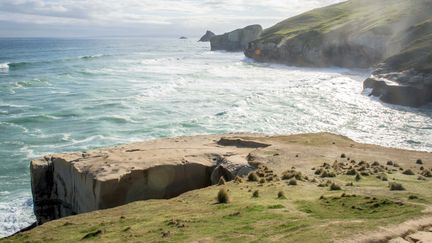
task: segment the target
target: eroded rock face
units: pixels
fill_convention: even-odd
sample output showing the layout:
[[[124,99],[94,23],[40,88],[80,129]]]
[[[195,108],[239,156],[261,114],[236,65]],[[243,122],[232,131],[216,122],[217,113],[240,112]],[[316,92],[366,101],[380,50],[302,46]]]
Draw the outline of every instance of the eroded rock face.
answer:
[[[417,84],[405,84],[401,82],[395,82],[385,78],[390,74],[383,74],[381,75],[372,75],[371,77],[364,81],[363,86],[364,89],[370,89],[369,95],[372,96],[378,97],[384,102],[392,104],[408,106],[415,107],[419,107],[428,103],[432,101],[432,85],[427,85],[426,82],[422,82],[422,81]],[[414,78],[417,76],[415,75],[410,78]]]
[[[230,51],[232,52],[237,51],[244,51],[248,46],[249,42],[256,40],[260,35],[263,29],[260,25],[251,25],[244,28],[235,30],[222,35],[218,35],[214,36],[210,39],[211,45],[211,51],[221,50]]]
[[[248,163],[248,154],[253,150],[271,145],[237,138],[203,137],[182,139],[165,139],[116,147],[109,149],[78,153],[51,155],[31,162],[31,175],[34,204],[34,211],[39,224],[55,219],[76,214],[123,205],[133,201],[151,199],[165,199],[174,197],[188,191],[209,186],[218,182],[221,176],[227,181],[232,180],[237,176],[245,176],[255,168]]]
[[[200,38],[199,42],[209,42],[212,37],[216,35],[212,32],[208,30],[207,30],[205,34]]]

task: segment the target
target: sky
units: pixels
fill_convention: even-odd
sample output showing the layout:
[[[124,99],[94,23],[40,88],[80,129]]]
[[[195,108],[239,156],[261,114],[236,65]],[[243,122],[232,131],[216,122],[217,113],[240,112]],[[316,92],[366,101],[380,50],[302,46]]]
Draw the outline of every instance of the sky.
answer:
[[[156,1],[152,0],[0,0],[0,37],[95,37],[110,36],[114,37],[129,36],[190,36],[197,37],[209,30],[219,34],[252,24],[261,24],[265,29],[287,18],[315,8],[324,6],[343,1],[344,0],[160,0]]]

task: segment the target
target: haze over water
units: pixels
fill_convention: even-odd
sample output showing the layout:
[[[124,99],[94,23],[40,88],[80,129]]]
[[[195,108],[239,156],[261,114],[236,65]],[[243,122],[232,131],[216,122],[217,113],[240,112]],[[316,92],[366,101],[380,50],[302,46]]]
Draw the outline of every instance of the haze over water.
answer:
[[[432,106],[417,109],[384,104],[362,93],[362,82],[369,74],[369,70],[352,70],[336,68],[322,69],[300,68],[257,63],[244,58],[243,53],[210,52],[209,43],[198,43],[195,38],[186,40],[147,38],[136,39],[0,39],[0,236],[6,236],[33,222],[29,169],[29,160],[51,153],[78,151],[147,139],[185,135],[237,132],[253,132],[271,134],[283,134],[326,131],[346,135],[357,141],[410,149],[432,151]]]

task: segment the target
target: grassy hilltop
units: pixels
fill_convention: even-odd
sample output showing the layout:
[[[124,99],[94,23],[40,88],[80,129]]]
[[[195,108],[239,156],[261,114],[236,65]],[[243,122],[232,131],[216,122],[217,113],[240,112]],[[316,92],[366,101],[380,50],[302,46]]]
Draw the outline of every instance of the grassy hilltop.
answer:
[[[72,242],[76,241],[113,242],[258,242],[266,241],[285,242],[324,242],[354,239],[381,240],[396,237],[426,227],[432,226],[432,179],[432,155],[427,153],[394,149],[356,143],[347,138],[330,134],[305,134],[299,135],[272,137],[241,137],[239,138],[272,144],[265,148],[253,149],[247,157],[250,162],[258,165],[258,170],[246,177],[227,182],[222,180],[216,185],[185,193],[173,199],[141,201],[118,207],[64,218],[46,223],[31,230],[3,240],[3,242]],[[229,203],[219,203],[216,198],[221,189],[225,189],[227,193],[224,197]],[[400,224],[409,220],[415,220],[406,226]],[[423,217],[430,225],[417,221]]]

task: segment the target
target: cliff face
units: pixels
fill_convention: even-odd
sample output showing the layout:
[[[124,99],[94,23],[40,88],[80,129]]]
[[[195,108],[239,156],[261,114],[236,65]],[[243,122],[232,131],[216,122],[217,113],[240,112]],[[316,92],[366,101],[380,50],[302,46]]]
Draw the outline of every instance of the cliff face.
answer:
[[[177,196],[184,192],[209,186],[218,182],[221,176],[227,181],[231,180],[238,176],[247,175],[254,167],[249,164],[246,158],[250,150],[268,146],[268,145],[239,139],[211,137],[197,137],[159,140],[122,146],[104,150],[98,150],[82,153],[76,153],[52,155],[31,162],[32,189],[34,202],[34,210],[39,224],[66,216],[123,205],[133,201],[149,199],[165,199]],[[216,141],[220,140],[220,144]]]
[[[370,88],[374,90],[371,94],[379,96],[386,102],[405,105],[418,106],[432,101],[430,94],[431,88],[431,70],[430,65],[432,46],[431,30],[432,10],[432,0],[420,0],[416,1],[402,0],[395,1],[391,0],[353,0],[319,9],[314,10],[286,20],[264,31],[259,39],[251,42],[245,51],[245,55],[259,61],[275,62],[298,66],[323,67],[336,66],[354,68],[364,68],[375,67],[376,71],[365,84],[365,88]],[[421,98],[413,97],[411,91],[405,91],[415,89],[420,91]],[[385,82],[385,85],[373,83],[372,80]]]
[[[260,35],[262,31],[262,27],[259,25],[251,25],[244,28],[235,30],[222,35],[218,35],[214,36],[210,39],[211,45],[211,50],[214,51],[218,50],[233,51],[231,52],[238,51],[244,51],[247,47],[249,42],[256,40]]]

